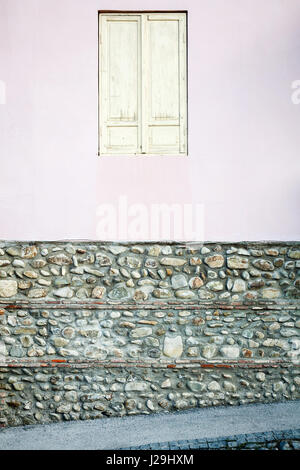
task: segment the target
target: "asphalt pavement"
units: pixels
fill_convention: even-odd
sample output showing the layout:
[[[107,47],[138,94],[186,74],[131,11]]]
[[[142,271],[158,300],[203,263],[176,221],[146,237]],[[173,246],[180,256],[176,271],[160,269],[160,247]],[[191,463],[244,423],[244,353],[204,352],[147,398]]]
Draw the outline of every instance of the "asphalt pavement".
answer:
[[[148,445],[152,443],[158,443],[223,438],[229,436],[253,433],[266,433],[274,431],[291,431],[300,429],[300,400],[279,403],[200,408],[185,411],[170,413],[158,413],[146,415],[127,416],[115,418],[107,418],[84,421],[74,421],[40,425],[20,426],[0,429],[0,450],[115,450]]]

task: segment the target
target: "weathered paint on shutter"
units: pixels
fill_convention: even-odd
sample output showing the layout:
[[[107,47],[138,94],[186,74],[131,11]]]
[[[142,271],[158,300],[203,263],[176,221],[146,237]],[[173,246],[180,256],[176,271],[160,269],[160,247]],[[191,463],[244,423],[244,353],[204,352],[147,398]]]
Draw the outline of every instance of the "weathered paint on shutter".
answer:
[[[147,81],[146,121],[143,127],[147,136],[147,153],[154,154],[171,154],[186,153],[186,36],[185,15],[180,13],[168,14],[160,14],[148,14],[146,23],[147,33],[147,50],[145,54],[147,63],[147,71],[146,75]]]
[[[100,105],[99,115],[100,135],[100,154],[186,154],[187,133],[186,58],[186,15],[182,13],[144,13],[140,14],[118,14],[100,15],[100,66],[99,83]]]
[[[99,113],[100,133],[100,154],[131,154],[140,153],[141,149],[141,17],[130,15],[114,15],[110,16],[100,15],[101,21],[99,30],[100,34],[100,70],[99,83],[100,105]]]

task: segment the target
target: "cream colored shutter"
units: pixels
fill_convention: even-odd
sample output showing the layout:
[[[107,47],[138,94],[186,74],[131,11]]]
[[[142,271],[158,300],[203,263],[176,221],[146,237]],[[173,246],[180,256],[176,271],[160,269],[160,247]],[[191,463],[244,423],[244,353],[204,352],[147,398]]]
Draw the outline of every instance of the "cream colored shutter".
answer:
[[[100,154],[186,154],[187,133],[186,58],[186,15],[182,13],[157,13],[127,14],[100,14],[99,96]]]
[[[137,15],[100,15],[100,26],[99,31],[100,51],[99,64],[100,68],[99,83],[100,106],[99,111],[100,137],[100,154],[135,154],[141,152],[141,21],[141,17]]]
[[[143,124],[143,131],[146,135],[145,139],[147,147],[145,151],[150,154],[186,154],[186,122],[187,116],[186,77],[186,15],[181,13],[146,14],[145,26],[146,30],[146,51],[143,47],[146,63],[146,70],[143,76],[147,81],[146,87],[147,93],[146,101],[143,105],[146,120]]]

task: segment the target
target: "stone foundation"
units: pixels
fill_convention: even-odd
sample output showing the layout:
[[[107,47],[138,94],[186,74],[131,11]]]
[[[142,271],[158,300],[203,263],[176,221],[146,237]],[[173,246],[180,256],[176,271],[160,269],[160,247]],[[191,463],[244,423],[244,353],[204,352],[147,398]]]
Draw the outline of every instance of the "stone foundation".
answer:
[[[300,342],[300,243],[267,242],[219,243],[131,243],[121,244],[94,242],[0,242],[0,426],[43,423],[64,420],[88,419],[139,413],[165,412],[195,407],[277,401],[299,399],[300,373],[299,364]]]

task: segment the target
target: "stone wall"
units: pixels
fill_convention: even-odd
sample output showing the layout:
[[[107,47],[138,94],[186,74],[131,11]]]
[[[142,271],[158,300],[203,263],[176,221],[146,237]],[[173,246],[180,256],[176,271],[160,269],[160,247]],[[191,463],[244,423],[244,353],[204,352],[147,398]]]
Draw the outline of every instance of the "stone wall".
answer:
[[[300,375],[299,364],[300,342],[300,243],[268,242],[218,243],[134,243],[121,244],[94,242],[0,242],[0,426],[42,423],[55,421],[98,418],[104,416],[171,411],[200,406],[222,405],[299,399]]]

